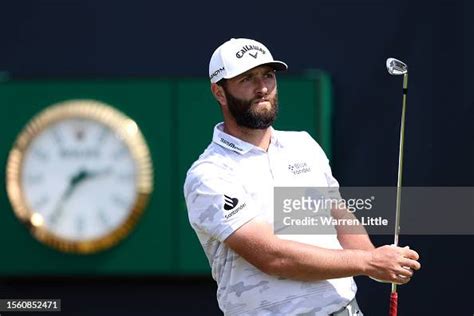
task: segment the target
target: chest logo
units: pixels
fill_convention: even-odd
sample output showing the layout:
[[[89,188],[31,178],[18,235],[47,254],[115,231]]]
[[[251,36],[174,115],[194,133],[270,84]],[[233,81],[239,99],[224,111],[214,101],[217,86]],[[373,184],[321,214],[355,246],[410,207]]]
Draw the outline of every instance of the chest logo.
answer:
[[[295,175],[304,174],[302,173],[307,173],[311,172],[311,167],[305,162],[295,162],[293,163],[289,163],[288,166],[288,170]]]

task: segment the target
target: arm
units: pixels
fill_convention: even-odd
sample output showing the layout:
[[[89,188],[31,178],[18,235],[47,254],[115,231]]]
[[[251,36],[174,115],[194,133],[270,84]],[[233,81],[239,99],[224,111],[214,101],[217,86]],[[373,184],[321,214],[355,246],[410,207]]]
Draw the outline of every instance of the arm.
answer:
[[[367,250],[371,250],[375,249],[375,248],[368,235],[366,234],[338,234],[338,239],[341,245],[344,249],[354,249]]]
[[[305,281],[313,281],[361,275],[365,275],[380,279],[402,284],[408,282],[413,272],[402,267],[404,266],[416,270],[421,267],[417,261],[419,255],[411,249],[387,246],[369,250],[347,249],[340,250],[326,249],[302,243],[280,239],[274,235],[271,226],[259,220],[255,219],[242,226],[225,240],[225,244],[250,263],[265,273],[276,276]]]
[[[339,226],[336,227],[337,233],[337,237],[341,245],[345,249],[352,249],[371,250],[375,249],[363,225],[358,225],[349,227]],[[334,218],[343,219],[356,219],[353,213],[350,212],[346,209],[332,209],[331,214]]]

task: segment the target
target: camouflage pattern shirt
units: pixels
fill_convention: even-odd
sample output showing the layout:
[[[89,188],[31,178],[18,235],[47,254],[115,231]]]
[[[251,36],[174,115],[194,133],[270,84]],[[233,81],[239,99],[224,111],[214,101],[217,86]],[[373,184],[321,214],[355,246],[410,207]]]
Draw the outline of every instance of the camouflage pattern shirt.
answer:
[[[212,272],[212,276],[218,284],[217,297],[220,309],[227,315],[327,315],[340,309],[354,298],[357,288],[352,277],[312,282],[297,281],[269,275],[262,272],[242,258],[224,243],[229,236],[240,227],[254,218],[263,219],[273,226],[273,186],[290,186],[339,187],[338,183],[332,175],[328,160],[324,152],[314,139],[307,132],[285,132],[272,129],[271,143],[267,151],[229,135],[223,132],[223,123],[219,123],[214,130],[213,141],[188,171],[184,187],[184,191],[190,224],[194,229],[208,259]],[[323,235],[283,235],[278,237],[332,249],[342,249],[335,233]]]

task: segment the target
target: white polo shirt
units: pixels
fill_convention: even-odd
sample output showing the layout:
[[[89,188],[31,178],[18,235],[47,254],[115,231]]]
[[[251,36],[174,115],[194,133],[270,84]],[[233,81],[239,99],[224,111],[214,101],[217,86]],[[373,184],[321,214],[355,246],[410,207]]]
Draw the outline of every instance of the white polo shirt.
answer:
[[[293,186],[338,187],[338,183],[332,175],[327,157],[315,140],[307,132],[287,132],[272,130],[270,146],[267,151],[229,135],[223,132],[223,123],[218,123],[214,130],[213,141],[188,171],[184,187],[184,193],[187,205],[189,220],[198,237],[212,268],[212,275],[218,284],[217,297],[219,306],[226,315],[327,315],[340,309],[354,298],[357,288],[352,278],[333,279],[315,282],[302,282],[268,275],[262,272],[242,258],[224,243],[227,237],[247,222],[259,216],[273,226],[273,186]],[[342,249],[334,233],[333,235],[287,235],[278,237],[333,249]]]

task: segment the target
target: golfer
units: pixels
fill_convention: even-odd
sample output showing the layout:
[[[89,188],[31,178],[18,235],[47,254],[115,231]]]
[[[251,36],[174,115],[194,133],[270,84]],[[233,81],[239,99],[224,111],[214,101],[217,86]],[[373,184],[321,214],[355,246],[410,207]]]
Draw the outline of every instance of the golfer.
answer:
[[[223,115],[223,122],[215,125],[212,141],[187,173],[184,189],[190,223],[197,235],[208,259],[218,288],[217,298],[220,309],[227,315],[362,315],[355,299],[357,288],[352,276],[364,275],[383,281],[405,284],[420,267],[418,254],[407,247],[383,246],[376,249],[366,234],[300,235],[276,236],[273,229],[273,189],[276,185],[323,187],[339,187],[338,183],[332,175],[327,157],[315,140],[306,132],[277,131],[271,127],[278,113],[278,100],[276,72],[286,70],[285,62],[274,60],[268,48],[255,40],[240,38],[227,41],[215,50],[210,60],[209,73],[212,93],[219,104]]]

